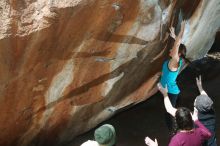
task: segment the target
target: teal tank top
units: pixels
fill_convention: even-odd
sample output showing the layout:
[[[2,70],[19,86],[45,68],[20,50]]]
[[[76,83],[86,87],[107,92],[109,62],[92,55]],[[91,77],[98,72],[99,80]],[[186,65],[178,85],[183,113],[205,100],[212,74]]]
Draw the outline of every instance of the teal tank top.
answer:
[[[163,64],[162,71],[162,75],[160,81],[161,85],[164,87],[166,87],[167,84],[168,92],[168,93],[175,94],[179,94],[180,92],[180,91],[177,85],[176,80],[181,68],[183,64],[183,62],[182,58],[180,58],[178,70],[177,68],[177,71],[171,71],[168,67],[169,60],[166,60]]]

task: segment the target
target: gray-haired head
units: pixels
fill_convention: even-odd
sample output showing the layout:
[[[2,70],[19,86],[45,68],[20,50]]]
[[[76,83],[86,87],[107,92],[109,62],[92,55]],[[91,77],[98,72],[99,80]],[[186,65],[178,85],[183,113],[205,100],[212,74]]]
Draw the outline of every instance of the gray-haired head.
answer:
[[[209,96],[205,95],[200,95],[196,97],[195,101],[194,105],[195,104],[196,109],[200,112],[206,112],[211,110],[213,105],[213,102]]]

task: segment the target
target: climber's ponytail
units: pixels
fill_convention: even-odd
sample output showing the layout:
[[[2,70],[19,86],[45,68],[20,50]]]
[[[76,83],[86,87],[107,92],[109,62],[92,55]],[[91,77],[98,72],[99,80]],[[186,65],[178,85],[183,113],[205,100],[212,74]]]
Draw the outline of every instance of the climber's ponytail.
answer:
[[[200,69],[194,65],[192,63],[187,57],[186,59],[186,54],[187,50],[185,46],[186,45],[181,44],[179,47],[179,52],[177,52],[181,54],[180,57],[184,59],[184,60],[187,64],[192,66],[192,67],[196,72],[200,72]]]

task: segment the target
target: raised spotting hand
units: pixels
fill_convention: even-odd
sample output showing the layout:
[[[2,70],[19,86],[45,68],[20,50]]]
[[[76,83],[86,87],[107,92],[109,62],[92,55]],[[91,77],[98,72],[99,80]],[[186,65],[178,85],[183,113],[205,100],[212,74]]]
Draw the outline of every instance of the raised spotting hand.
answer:
[[[158,146],[158,144],[157,139],[154,140],[156,141],[154,141],[148,137],[146,137],[145,140],[145,144],[149,146]]]

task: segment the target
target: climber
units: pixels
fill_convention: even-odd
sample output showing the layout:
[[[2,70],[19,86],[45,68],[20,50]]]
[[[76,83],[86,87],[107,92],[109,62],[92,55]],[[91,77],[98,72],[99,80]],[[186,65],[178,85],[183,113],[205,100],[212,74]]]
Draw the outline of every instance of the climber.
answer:
[[[89,140],[85,142],[80,146],[114,146],[115,144],[116,138],[116,134],[115,130],[113,126],[109,124],[105,124],[95,130],[94,135],[95,141],[93,140]]]
[[[212,137],[206,141],[204,142],[203,146],[217,146],[215,133],[216,123],[215,113],[213,105],[213,101],[211,99],[204,90],[202,86],[202,82],[201,77],[200,75],[199,78],[196,78],[197,87],[198,87],[200,94],[201,95],[197,96],[194,102],[194,105],[195,107],[198,111],[198,117],[202,124],[208,129],[209,129],[212,134]]]
[[[164,104],[167,112],[174,117],[175,117],[177,123],[178,131],[172,138],[169,143],[169,146],[183,146],[181,145],[188,146],[201,146],[203,142],[211,137],[211,133],[210,132],[198,119],[198,112],[196,108],[194,108],[194,111],[192,115],[190,111],[188,108],[182,107],[175,109],[177,108],[173,107],[169,98],[168,95],[167,87],[164,88],[160,83],[158,83],[158,87],[159,91],[163,94],[164,100]],[[155,138],[155,141],[152,140],[148,137],[146,137],[145,140],[145,144],[149,146],[158,146],[157,140]],[[196,126],[198,127],[194,127],[194,123]]]
[[[175,40],[174,44],[169,54],[170,58],[166,60],[163,64],[162,68],[162,72],[160,80],[160,82],[163,87],[167,86],[168,90],[168,95],[170,99],[171,103],[173,107],[176,107],[176,103],[178,98],[178,93],[179,95],[180,91],[176,82],[177,77],[179,73],[182,68],[185,61],[186,49],[186,47],[182,44],[181,43],[184,31],[185,23],[185,21],[182,21],[181,26],[180,32],[179,32],[178,36],[175,35],[173,26],[170,29],[170,34]],[[173,126],[174,122],[173,118],[172,118],[167,112],[165,116],[166,118],[166,123],[168,127],[169,131],[171,135],[174,133],[175,133],[175,127]],[[187,61],[188,63],[188,58]]]

